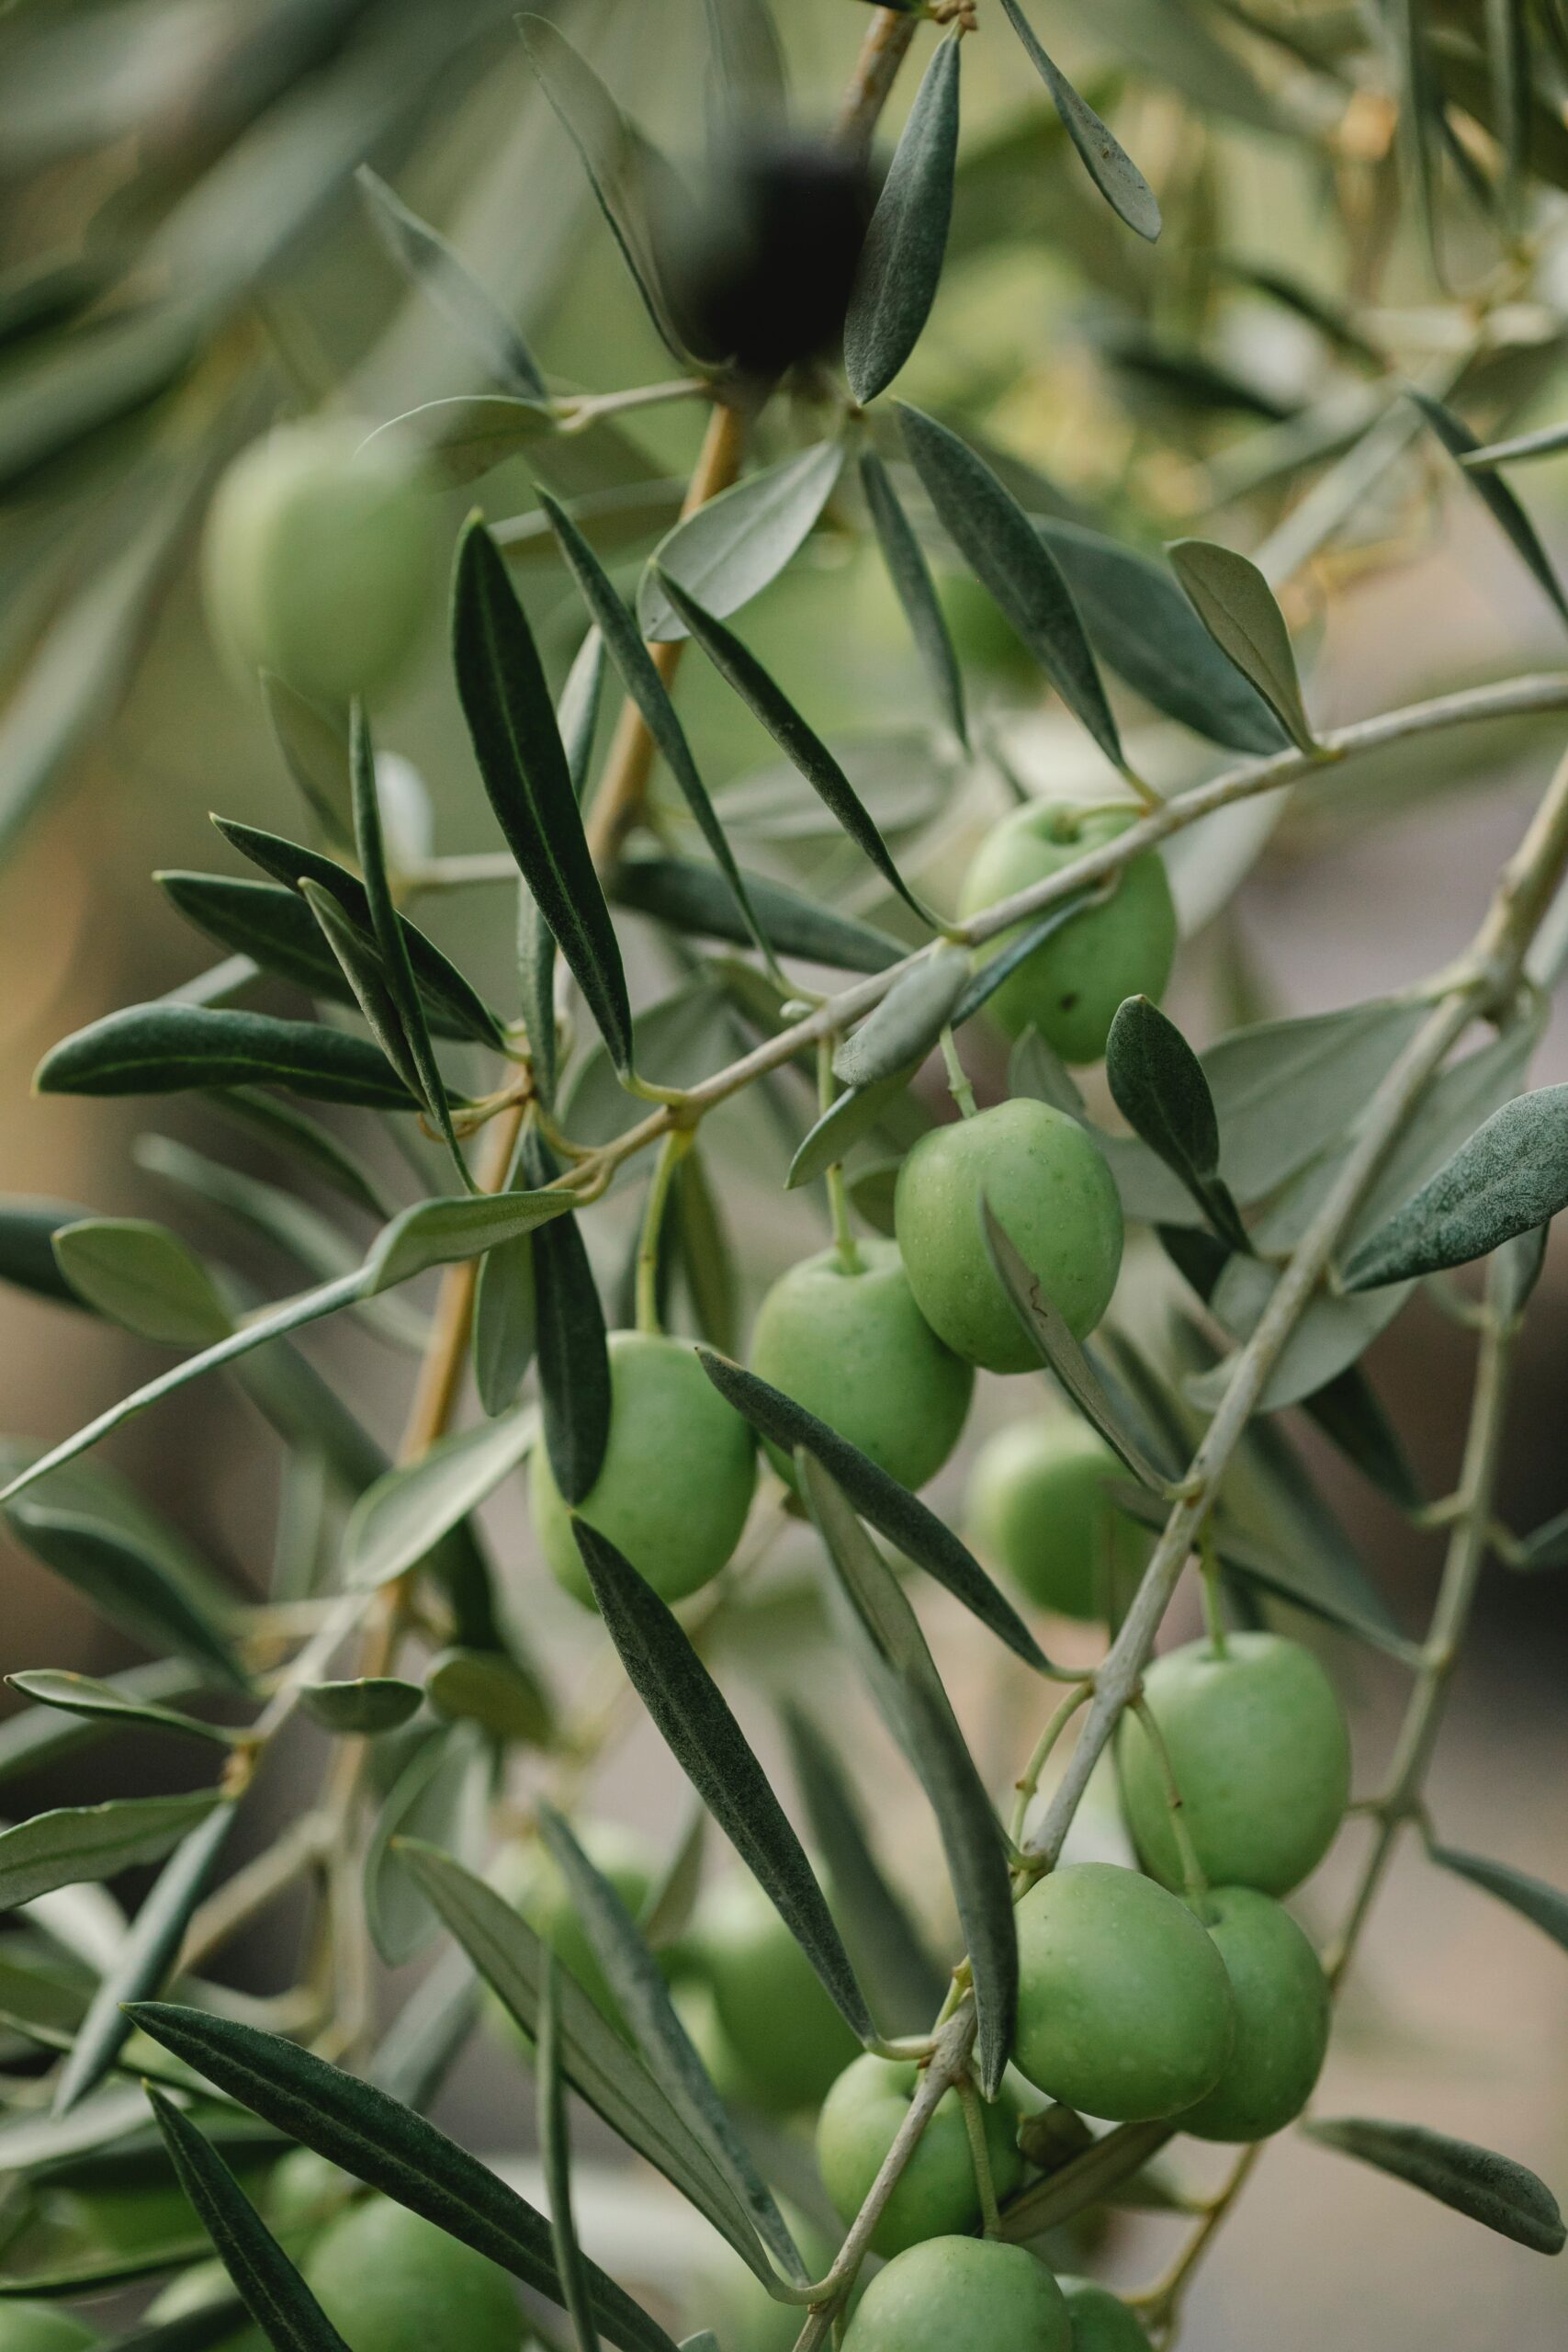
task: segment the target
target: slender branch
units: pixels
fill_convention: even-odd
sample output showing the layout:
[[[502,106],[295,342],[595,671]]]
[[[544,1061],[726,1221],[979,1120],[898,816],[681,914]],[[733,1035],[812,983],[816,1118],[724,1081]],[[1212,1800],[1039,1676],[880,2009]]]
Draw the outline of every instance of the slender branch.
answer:
[[[899,69],[911,45],[919,19],[916,14],[890,7],[879,7],[865,35],[854,74],[841,107],[837,126],[838,136],[852,152],[868,152],[879,119]]]

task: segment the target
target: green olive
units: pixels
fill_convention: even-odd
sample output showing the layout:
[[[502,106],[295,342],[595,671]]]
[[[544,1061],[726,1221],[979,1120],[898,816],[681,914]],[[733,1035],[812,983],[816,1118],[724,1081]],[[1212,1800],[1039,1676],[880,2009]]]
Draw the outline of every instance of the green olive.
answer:
[[[8,2299],[0,2301],[0,2352],[82,2352],[98,2340],[96,2331],[68,2311],[53,2303]]]
[[[1190,1644],[1159,1658],[1144,1677],[1146,1699],[1163,1735],[1199,1863],[1211,1884],[1250,1886],[1280,1896],[1314,1870],[1335,1838],[1348,1802],[1350,1758],[1346,1721],[1333,1685],[1313,1654],[1293,1641],[1265,1632],[1230,1634],[1222,1657],[1206,1640]],[[1182,1883],[1165,1790],[1148,1738],[1134,1716],[1122,1722],[1119,1748],[1123,1800],[1132,1834],[1146,1867],[1171,1887]]]
[[[1157,1001],[1168,982],[1177,942],[1177,919],[1166,870],[1157,852],[1146,851],[1129,861],[1111,899],[1071,918],[1000,984],[989,1001],[995,1018],[1013,1036],[1032,1024],[1067,1063],[1087,1064],[1101,1058],[1113,1016],[1124,998],[1141,993]],[[982,843],[968,869],[961,890],[960,910],[965,918],[1045,878],[1126,831],[1138,812],[1122,808],[1084,811],[1064,803],[1031,802],[1009,815]],[[993,956],[1020,934],[1018,926],[987,944],[983,955]]]
[[[1066,1411],[1035,1416],[999,1430],[982,1448],[973,1465],[967,1494],[967,1515],[972,1539],[982,1552],[998,1562],[1034,1604],[1077,1619],[1103,1618],[1115,1596],[1141,1571],[1152,1541],[1145,1531],[1111,1500],[1108,1483],[1128,1476],[1117,1457],[1089,1424]]]
[[[911,1148],[899,1170],[895,1195],[895,1230],[917,1306],[938,1336],[964,1361],[1000,1373],[1033,1369],[1040,1361],[989,1261],[981,1219],[982,1194],[1073,1334],[1081,1339],[1098,1324],[1112,1295],[1121,1261],[1123,1216],[1107,1162],[1082,1126],[1068,1115],[1032,1099],[1020,1098],[927,1133]]]
[[[389,434],[367,440],[368,426],[314,419],[280,426],[240,453],[220,481],[209,512],[203,548],[203,578],[209,625],[220,647],[243,669],[270,671],[300,694],[335,706],[389,686],[409,660],[438,588],[443,529],[439,506],[418,484],[409,451]]]
[[[897,2256],[869,2285],[845,2335],[844,2352],[1073,2352],[1072,2324],[1064,2298],[1052,2273],[1023,2247],[967,2236],[931,2238]]]
[[[887,1238],[857,1242],[858,1270],[849,1272],[836,1248],[796,1264],[771,1287],[759,1311],[750,1351],[752,1371],[834,1429],[905,1487],[918,1490],[948,1458],[962,1430],[973,1385],[973,1371],[939,1340],[917,1307],[897,1244]],[[792,1477],[794,1466],[771,1444],[768,1452],[784,1476]]]
[[[1059,1868],[1038,1882],[1017,1906],[1021,1975],[1015,2062],[1029,2082],[1077,2110],[1110,2120],[1139,2120],[1173,2115],[1201,2098],[1218,2080],[1231,2049],[1235,2008],[1223,1960],[1199,1921],[1179,1898],[1134,1871],[1092,1861]]]
[[[818,2104],[860,2045],[763,1890],[748,1875],[734,1873],[704,1897],[691,1939],[694,1964],[711,1987],[719,2027],[733,2054],[739,2096],[749,2103],[777,2113],[794,2113]]]
[[[612,1398],[609,1440],[598,1477],[579,1508],[581,1518],[613,1543],[666,1601],[678,1601],[711,1580],[728,1562],[744,1527],[755,1482],[755,1459],[750,1428],[709,1382],[688,1342],[660,1335],[618,1330],[608,1340]],[[590,1608],[594,1600],[567,1507],[541,1447],[531,1468],[534,1526],[548,1564],[560,1585]]]
[[[1203,1917],[1229,1976],[1237,2018],[1231,2055],[1215,2086],[1180,2119],[1180,2129],[1206,2140],[1237,2143],[1259,2140],[1278,2132],[1301,2113],[1315,2085],[1325,2052],[1330,2021],[1328,1985],[1314,1947],[1295,1920],[1275,1900],[1247,1886],[1212,1890]]]
[[[524,2332],[521,2308],[510,2278],[496,2264],[423,2218],[383,2197],[374,2196],[333,2222],[313,2246],[303,2266],[306,2282],[351,2352],[432,2352],[432,2346],[461,2344],[464,2352],[518,2352]]]
[[[1141,2324],[1126,2304],[1108,2289],[1095,2281],[1064,2275],[1059,2281],[1071,2318],[1073,2352],[1150,2352],[1149,2339]]]
[[[828,2094],[818,2123],[817,2152],[821,2178],[835,2210],[847,2224],[858,2213],[907,2115],[920,2075],[917,2064],[863,2054],[845,2069]],[[875,2252],[891,2256],[925,2239],[964,2233],[979,2223],[981,2205],[964,2114],[956,2089],[944,2093],[885,2206],[870,2242]],[[1022,2166],[1016,2139],[1018,2110],[1006,2095],[982,2109],[993,2182],[998,2199],[1008,2196],[1021,2179]]]

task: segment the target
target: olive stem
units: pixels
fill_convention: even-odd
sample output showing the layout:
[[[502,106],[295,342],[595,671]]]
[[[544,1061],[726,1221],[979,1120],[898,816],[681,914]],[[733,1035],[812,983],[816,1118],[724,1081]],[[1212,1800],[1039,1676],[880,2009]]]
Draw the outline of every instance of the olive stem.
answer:
[[[1067,1692],[1047,1720],[1024,1770],[1015,1785],[1017,1792],[1009,1831],[1013,1848],[1021,1849],[1028,1814],[1036,1797],[1043,1768],[1069,1722],[1093,1692],[1093,1677],[1087,1677]],[[1030,1865],[1030,1883],[1039,1874]]]
[[[1209,1889],[1185,1815],[1183,1801],[1163,1732],[1141,1689],[1129,1702],[1150,1745],[1170,1816],[1170,1826],[1180,1867],[1184,1898],[1199,1917],[1207,1921],[1209,1915]]]
[[[640,1234],[636,1266],[636,1328],[640,1333],[656,1336],[662,1330],[659,1302],[660,1242],[664,1217],[675,1176],[692,1139],[688,1132],[676,1128],[667,1134],[653,1171]]]
[[[963,2110],[982,2214],[982,2234],[988,2239],[1000,2238],[1000,2222],[981,2100],[972,2076],[966,2072],[954,2085]]]
[[[1224,1659],[1228,1654],[1228,1641],[1221,1598],[1219,1565],[1211,1531],[1206,1527],[1201,1533],[1199,1551],[1203,1613],[1211,1647],[1216,1659]]]
[[[852,1276],[863,1272],[863,1261],[851,1221],[848,1196],[842,1164],[836,1161],[825,1170],[825,1185],[834,1241],[843,1273]],[[817,1062],[818,1107],[824,1113],[830,1107],[833,1098],[832,1060],[836,1041],[829,1035],[818,1040]]]
[[[971,1084],[963,1065],[951,1026],[943,1026],[940,1040],[949,1089],[963,1119],[976,1116],[977,1106]]]

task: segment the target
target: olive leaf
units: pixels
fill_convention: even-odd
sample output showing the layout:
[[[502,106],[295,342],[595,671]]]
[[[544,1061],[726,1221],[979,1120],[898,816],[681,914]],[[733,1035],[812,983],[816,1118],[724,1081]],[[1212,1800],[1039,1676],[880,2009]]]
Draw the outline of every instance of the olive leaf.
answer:
[[[613,1544],[584,1521],[577,1520],[573,1530],[599,1609],[630,1679],[674,1757],[795,1937],[831,1999],[860,2039],[872,2040],[874,2031],[842,1943],[798,1839],[730,1709],[671,1611]]]
[[[325,836],[345,848],[352,842],[346,731],[340,714],[322,708],[265,669],[258,675],[261,694],[274,738],[288,774]]]
[[[1238,551],[1202,539],[1188,538],[1168,543],[1167,553],[1183,588],[1209,634],[1272,709],[1293,743],[1308,752],[1315,748],[1315,739],[1304,708],[1289,632],[1271,589],[1258,568]]]
[[[1568,445],[1568,424],[1560,423],[1505,441],[1465,448],[1458,459],[1466,473],[1486,472],[1500,465],[1554,455]]]
[[[1554,2255],[1562,2249],[1567,2234],[1555,2198],[1535,2174],[1511,2159],[1421,2126],[1362,2119],[1339,2119],[1307,2122],[1301,2127],[1306,2136],[1393,2175],[1499,2233],[1542,2254]]]
[[[276,2034],[177,2005],[138,2000],[129,2021],[268,2122],[495,2261],[535,2290],[559,2303],[560,2288],[545,2219],[488,2168],[408,2107]],[[613,2281],[591,2264],[587,2270],[596,2321],[623,2352],[674,2352],[669,2336]]]
[[[1344,1270],[1343,1283],[1351,1292],[1365,1291],[1472,1261],[1545,1224],[1568,1203],[1568,1085],[1536,1090],[1505,1103],[1399,1208],[1356,1247]]]
[[[475,1385],[483,1411],[492,1419],[501,1419],[512,1409],[534,1357],[536,1335],[536,1302],[532,1248],[526,1235],[491,1250],[481,1261],[474,1303],[471,1356]]]
[[[363,1590],[390,1581],[410,1570],[490,1495],[526,1455],[537,1434],[538,1416],[532,1407],[514,1408],[504,1417],[441,1442],[418,1461],[391,1469],[361,1494],[344,1532],[341,1574],[346,1586]]]
[[[377,1736],[400,1728],[418,1711],[424,1696],[419,1686],[392,1677],[370,1677],[353,1679],[301,1684],[299,1701],[307,1714],[325,1730],[344,1736]]]
[[[846,1494],[852,1509],[900,1552],[929,1573],[1021,1659],[1039,1669],[1049,1662],[1021,1617],[958,1538],[919,1499],[823,1421],[753,1374],[699,1345],[697,1358],[716,1389],[761,1435],[790,1458],[802,1446],[818,1461]]]
[[[427,1199],[400,1213],[378,1237],[356,1280],[360,1295],[374,1297],[433,1267],[478,1256],[566,1216],[574,1205],[570,1193],[536,1187],[493,1195]]]
[[[206,1722],[107,1680],[72,1671],[39,1669],[13,1672],[4,1678],[10,1686],[41,1706],[107,1724],[132,1724],[227,1747],[240,1736],[225,1726]]]
[[[678,1164],[673,1186],[671,1235],[700,1337],[725,1352],[735,1348],[739,1317],[739,1283],[733,1254],[705,1161],[698,1148],[688,1148]]]
[[[845,322],[843,363],[852,391],[863,405],[884,391],[911,355],[930,314],[942,274],[951,214],[959,137],[961,42],[956,29],[938,45],[916,94],[868,228]]]
[[[677,523],[656,546],[637,594],[637,617],[647,639],[671,641],[686,634],[690,620],[671,594],[671,583],[710,617],[724,618],[739,609],[784,571],[812,531],[837,483],[844,461],[842,446],[826,442],[746,478]]]
[[[347,2352],[347,2347],[224,2161],[193,2122],[150,2083],[144,2088],[179,2184],[200,2219],[245,2307],[276,2352]]]
[[[448,1721],[475,1723],[492,1738],[545,1746],[553,1729],[553,1714],[546,1697],[531,1672],[497,1649],[455,1645],[438,1653],[426,1669],[424,1690],[434,1711]]]
[[[773,880],[741,868],[741,876],[751,909],[775,951],[840,969],[872,974],[888,968],[907,953],[903,945],[888,934]],[[609,895],[617,905],[649,916],[680,933],[748,944],[752,933],[738,913],[734,895],[718,870],[680,857],[639,854],[623,859],[609,878]]]
[[[244,1692],[250,1682],[235,1656],[222,1621],[218,1596],[195,1584],[178,1558],[172,1558],[153,1532],[134,1522],[126,1526],[74,1496],[41,1492],[23,1500],[18,1494],[22,1479],[43,1472],[40,1461],[13,1482],[4,1517],[13,1537],[49,1570],[83,1595],[94,1611],[149,1648],[173,1651],[208,1674]]]
[[[106,1015],[62,1041],[44,1057],[33,1077],[37,1092],[107,1096],[135,1095],[252,1084],[275,1085],[325,1101],[376,1109],[412,1110],[414,1098],[375,1045],[344,1032],[249,1012],[191,1006],[163,1000]]]
[[[220,1800],[215,1788],[178,1796],[118,1799],[89,1807],[68,1807],[40,1814],[0,1832],[0,1910],[13,1910],[62,1886],[108,1879],[137,1865],[162,1860]]]
[[[970,978],[971,960],[966,949],[946,945],[904,971],[867,1018],[837,1046],[832,1062],[833,1074],[847,1087],[869,1087],[908,1071],[925,1059],[945,1027],[955,1019],[955,1010]]]
[[[532,634],[491,535],[476,517],[466,527],[459,543],[453,601],[453,652],[458,692],[487,795],[517,865],[621,1070],[631,1067],[631,1015],[618,945],[585,838],[570,768]]]
[[[611,1387],[604,1310],[575,1215],[541,1227],[532,1237],[536,1304],[536,1351],[543,1434],[552,1474],[564,1499],[572,1505],[584,1499],[598,1476],[609,1438]],[[547,1148],[532,1133],[525,1143],[525,1164],[537,1180],[553,1172]]]
[[[1395,1428],[1361,1365],[1352,1363],[1322,1387],[1302,1399],[1303,1409],[1344,1455],[1398,1509],[1412,1511],[1421,1509],[1427,1498]]]
[[[1464,467],[1479,495],[1525,565],[1564,621],[1568,623],[1568,600],[1532,523],[1510,488],[1495,470],[1465,464],[1479,454],[1482,444],[1453,411],[1429,393],[1408,385],[1405,390],[1449,453]]]
[[[601,2352],[585,2265],[578,2244],[572,2211],[571,2154],[561,2062],[558,2008],[559,1963],[552,1951],[547,1952],[540,1994],[536,2050],[536,2118],[555,2264],[561,2284],[561,2299],[570,2320],[578,2352]]]
[[[434,1122],[436,1114],[415,1058],[376,943],[362,933],[344,910],[335,896],[309,877],[302,877],[299,886],[302,897],[341,972],[350,996],[366,1023],[378,1046],[417,1105]]]
[[[354,175],[371,222],[385,248],[408,278],[427,294],[433,305],[484,360],[495,380],[528,400],[547,401],[547,387],[521,334],[468,271],[446,238],[403,204],[388,184],[367,164],[362,164]]]
[[[60,1228],[52,1238],[55,1259],[73,1292],[99,1313],[146,1339],[175,1346],[197,1346],[230,1335],[235,1325],[208,1269],[175,1234],[151,1220],[89,1218]]]
[[[1543,1881],[1496,1861],[1429,1842],[1427,1849],[1429,1859],[1450,1871],[1479,1886],[1533,1924],[1563,1949],[1568,1950],[1568,1895]]]
[[[898,499],[888,470],[874,448],[866,448],[860,458],[861,482],[886,569],[945,718],[961,745],[968,749],[969,740],[961,669],[920,542]]]
[[[1220,1239],[1233,1250],[1247,1253],[1251,1245],[1232,1196],[1219,1174],[1220,1132],[1213,1099],[1202,1066],[1179,1029],[1146,996],[1124,999],[1112,1021],[1106,1046],[1106,1075],[1112,1097],[1131,1126],[1184,1184]]]
[[[1089,106],[1044,51],[1017,0],[1001,0],[1004,10],[1025,51],[1044,82],[1062,123],[1095,184],[1120,217],[1146,241],[1157,240],[1162,225],[1159,206],[1145,179],[1093,108]]]
[[[914,407],[899,403],[899,417],[908,451],[944,530],[1062,696],[1119,772],[1126,766],[1117,728],[1073,598],[1060,568],[1023,510],[990,466],[949,429]]]
[[[39,1297],[77,1307],[85,1304],[61,1270],[52,1247],[53,1236],[63,1227],[87,1220],[92,1213],[78,1204],[14,1196],[0,1202],[0,1279]]]
[[[381,1778],[385,1792],[364,1853],[363,1896],[366,1919],[378,1954],[389,1966],[404,1965],[429,1945],[436,1932],[437,1919],[402,1858],[401,1840],[413,1838],[472,1850],[480,1838],[481,1778],[489,1773],[479,1738],[464,1725],[437,1724],[418,1726],[388,1752]]]
[[[840,1163],[854,1142],[876,1125],[887,1106],[905,1093],[917,1065],[912,1064],[866,1085],[850,1088],[818,1119],[797,1148],[786,1175],[786,1189],[794,1189],[817,1179],[828,1167]]]

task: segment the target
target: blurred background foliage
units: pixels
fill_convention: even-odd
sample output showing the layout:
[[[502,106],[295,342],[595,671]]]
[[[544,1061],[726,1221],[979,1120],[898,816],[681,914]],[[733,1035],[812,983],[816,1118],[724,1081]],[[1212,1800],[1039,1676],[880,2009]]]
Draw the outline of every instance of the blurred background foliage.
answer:
[[[671,373],[565,136],[529,70],[506,5],[457,0],[12,0],[0,20],[0,1187],[203,1225],[134,1145],[145,1113],[26,1093],[40,1048],[105,1007],[192,983],[205,958],[147,880],[152,867],[221,864],[208,809],[296,832],[299,800],[257,696],[225,674],[202,628],[193,553],[208,490],[229,455],[274,418],[326,407],[377,422],[498,387],[485,358],[389,254],[354,174],[365,161],[449,239],[566,395],[652,384]],[[1568,39],[1557,0],[1037,1],[1032,21],[1156,187],[1165,233],[1143,246],[1100,199],[992,0],[977,0],[950,260],[931,326],[899,388],[984,447],[1031,510],[1147,547],[1194,531],[1252,552],[1292,617],[1315,715],[1328,723],[1562,657],[1562,625],[1401,389],[1437,392],[1487,442],[1568,413]],[[1266,1012],[1336,1006],[1407,981],[1461,939],[1561,741],[1551,723],[1418,741],[1232,831],[1181,887],[1190,932],[1176,1010],[1198,1037]],[[1053,786],[1100,769],[986,599],[933,547],[976,718],[973,758],[944,736],[846,481],[799,559],[749,610],[749,639],[846,761],[916,882],[941,899],[1017,776]],[[1204,2346],[1248,2345],[1262,2278],[1278,2343],[1443,2341],[1550,2352],[1568,2310],[1558,2277],[1406,2202],[1372,2205],[1352,2173],[1294,2147],[1280,2155],[1192,2312]],[[1556,1958],[1484,1906],[1424,1892],[1416,1864],[1381,1921],[1345,2051],[1398,2089],[1384,2104],[1438,2114],[1560,2177],[1568,2155],[1568,2045]],[[1562,1879],[1564,1611],[1550,1582],[1496,1576],[1437,1778],[1453,1839]],[[476,499],[500,533],[558,679],[576,647],[581,614],[532,495],[536,466],[632,582],[679,499],[704,420],[691,401],[540,442],[443,491],[453,531]],[[236,1393],[200,1388],[113,1453],[246,1587],[264,1582],[276,1476],[273,1441]],[[899,928],[705,664],[685,665],[680,707],[748,861]],[[641,124],[682,165],[698,168],[708,125],[713,0],[562,0],[553,12]],[[402,866],[493,848],[434,623],[378,733],[400,756]],[[6,1293],[0,1425],[42,1441],[73,1427],[164,1358],[109,1327]],[[740,1247],[746,1299],[817,1234],[815,1204],[777,1192],[781,1145],[763,1100],[725,1113],[724,1216]],[[1529,1329],[1508,1466],[1508,1517],[1528,1527],[1568,1501],[1560,1413],[1568,1327],[1560,1262]],[[1370,1365],[1438,1491],[1463,1413],[1462,1342],[1419,1306],[1374,1351]],[[17,1554],[6,1561],[5,1664],[118,1665],[123,1654]],[[799,123],[829,121],[867,17],[860,0],[789,0],[778,8]],[[508,1004],[513,906],[501,889],[425,899],[420,916]],[[1320,1456],[1326,1483],[1395,1599],[1427,1589],[1431,1545]],[[374,1336],[333,1332],[321,1356],[371,1421],[392,1423],[405,1368]],[[1216,771],[1227,755],[1123,695],[1140,766],[1166,785]],[[731,1639],[762,1682],[778,1636],[812,1639],[786,1573],[749,1603]],[[666,1822],[669,1775],[639,1739],[599,1793],[613,1810]],[[466,2131],[507,2145],[517,2098],[474,2064],[454,2090]],[[807,390],[768,413],[757,455],[780,458],[831,426]],[[1514,475],[1548,546],[1563,539],[1562,464]],[[1000,1689],[980,1751],[987,1768],[1011,1770],[1021,1693]],[[1393,1688],[1357,1663],[1364,1735],[1374,1753],[1390,1720]],[[681,977],[648,940],[634,970],[644,1001]],[[101,1794],[93,1770],[64,1766],[37,1802]],[[288,1288],[288,1267],[264,1243],[246,1261],[259,1288]],[[212,1151],[211,1122],[179,1110],[159,1125]],[[238,1956],[257,1986],[276,1965],[265,1943]],[[505,1542],[522,1543],[515,1495],[495,1506]],[[886,153],[914,85],[908,75],[883,126]],[[1562,1046],[1548,1041],[1540,1076],[1568,1076]]]

